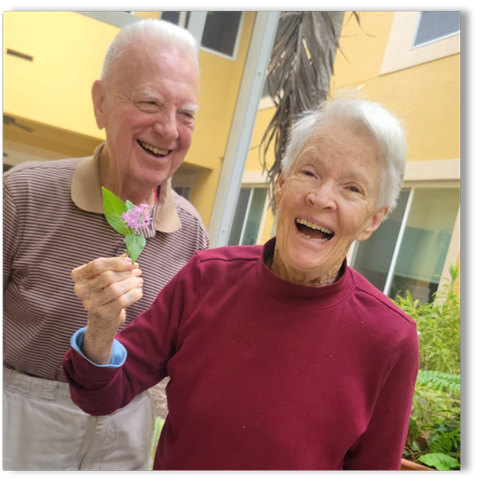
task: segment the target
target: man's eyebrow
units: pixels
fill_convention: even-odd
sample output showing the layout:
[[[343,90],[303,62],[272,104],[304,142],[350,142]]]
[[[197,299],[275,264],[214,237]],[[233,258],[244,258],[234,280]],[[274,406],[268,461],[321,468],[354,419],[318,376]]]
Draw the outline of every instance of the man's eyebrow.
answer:
[[[157,93],[149,89],[143,89],[134,93],[137,95],[135,96],[142,97],[156,100],[161,103],[163,102],[163,98]]]
[[[136,96],[150,99],[155,100],[161,104],[164,98],[154,91],[147,89],[142,89],[142,90],[135,92]],[[196,114],[198,111],[198,105],[190,104],[182,106],[178,109]]]
[[[189,112],[196,114],[198,111],[198,105],[185,105],[181,107],[180,106],[180,110],[186,111]]]

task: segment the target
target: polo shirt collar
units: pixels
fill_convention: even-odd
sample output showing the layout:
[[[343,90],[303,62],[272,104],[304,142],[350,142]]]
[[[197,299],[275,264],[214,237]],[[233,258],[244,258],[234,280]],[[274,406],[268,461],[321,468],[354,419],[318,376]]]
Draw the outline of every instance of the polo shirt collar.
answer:
[[[103,143],[95,149],[93,156],[83,159],[77,166],[73,175],[71,189],[71,198],[75,205],[80,209],[89,212],[103,214],[103,198],[102,194],[99,174],[100,160],[100,155],[105,143]],[[181,223],[175,208],[175,200],[173,191],[171,187],[171,178],[160,185],[154,218],[155,230],[166,233],[171,233],[177,231],[181,228]]]

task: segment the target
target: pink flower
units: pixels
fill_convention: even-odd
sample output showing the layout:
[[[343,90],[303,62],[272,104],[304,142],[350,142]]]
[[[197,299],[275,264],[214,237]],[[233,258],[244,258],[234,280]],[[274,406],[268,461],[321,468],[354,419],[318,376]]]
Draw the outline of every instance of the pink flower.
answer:
[[[126,211],[125,213],[121,215],[125,222],[128,227],[135,230],[135,233],[138,234],[138,229],[143,229],[149,226],[150,222],[152,221],[152,217],[148,214],[144,219],[143,212],[148,208],[148,204],[140,204],[142,205],[136,206],[131,210]]]

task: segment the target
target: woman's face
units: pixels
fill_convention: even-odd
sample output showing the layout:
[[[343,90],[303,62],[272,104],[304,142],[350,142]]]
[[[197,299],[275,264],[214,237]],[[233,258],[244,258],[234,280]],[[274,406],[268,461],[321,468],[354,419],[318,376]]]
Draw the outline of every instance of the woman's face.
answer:
[[[367,239],[379,226],[389,208],[375,209],[379,188],[381,169],[377,145],[371,134],[365,131],[358,132],[334,122],[329,122],[320,127],[310,138],[305,145],[289,174],[280,177],[276,194],[278,209],[276,244],[273,267],[282,265],[289,281],[296,280],[302,284],[309,284],[313,280],[334,276],[340,268],[353,241]]]

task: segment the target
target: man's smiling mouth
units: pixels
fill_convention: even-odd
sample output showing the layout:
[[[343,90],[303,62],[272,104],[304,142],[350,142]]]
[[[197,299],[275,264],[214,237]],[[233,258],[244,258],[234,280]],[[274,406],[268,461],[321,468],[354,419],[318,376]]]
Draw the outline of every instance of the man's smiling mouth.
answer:
[[[158,157],[162,157],[170,153],[172,151],[167,150],[163,150],[156,148],[156,147],[139,140],[137,140],[138,144],[146,151],[151,154],[153,154],[157,156]]]
[[[321,243],[326,242],[333,238],[335,234],[332,230],[301,218],[296,218],[295,222],[297,230],[304,236],[316,242]]]

